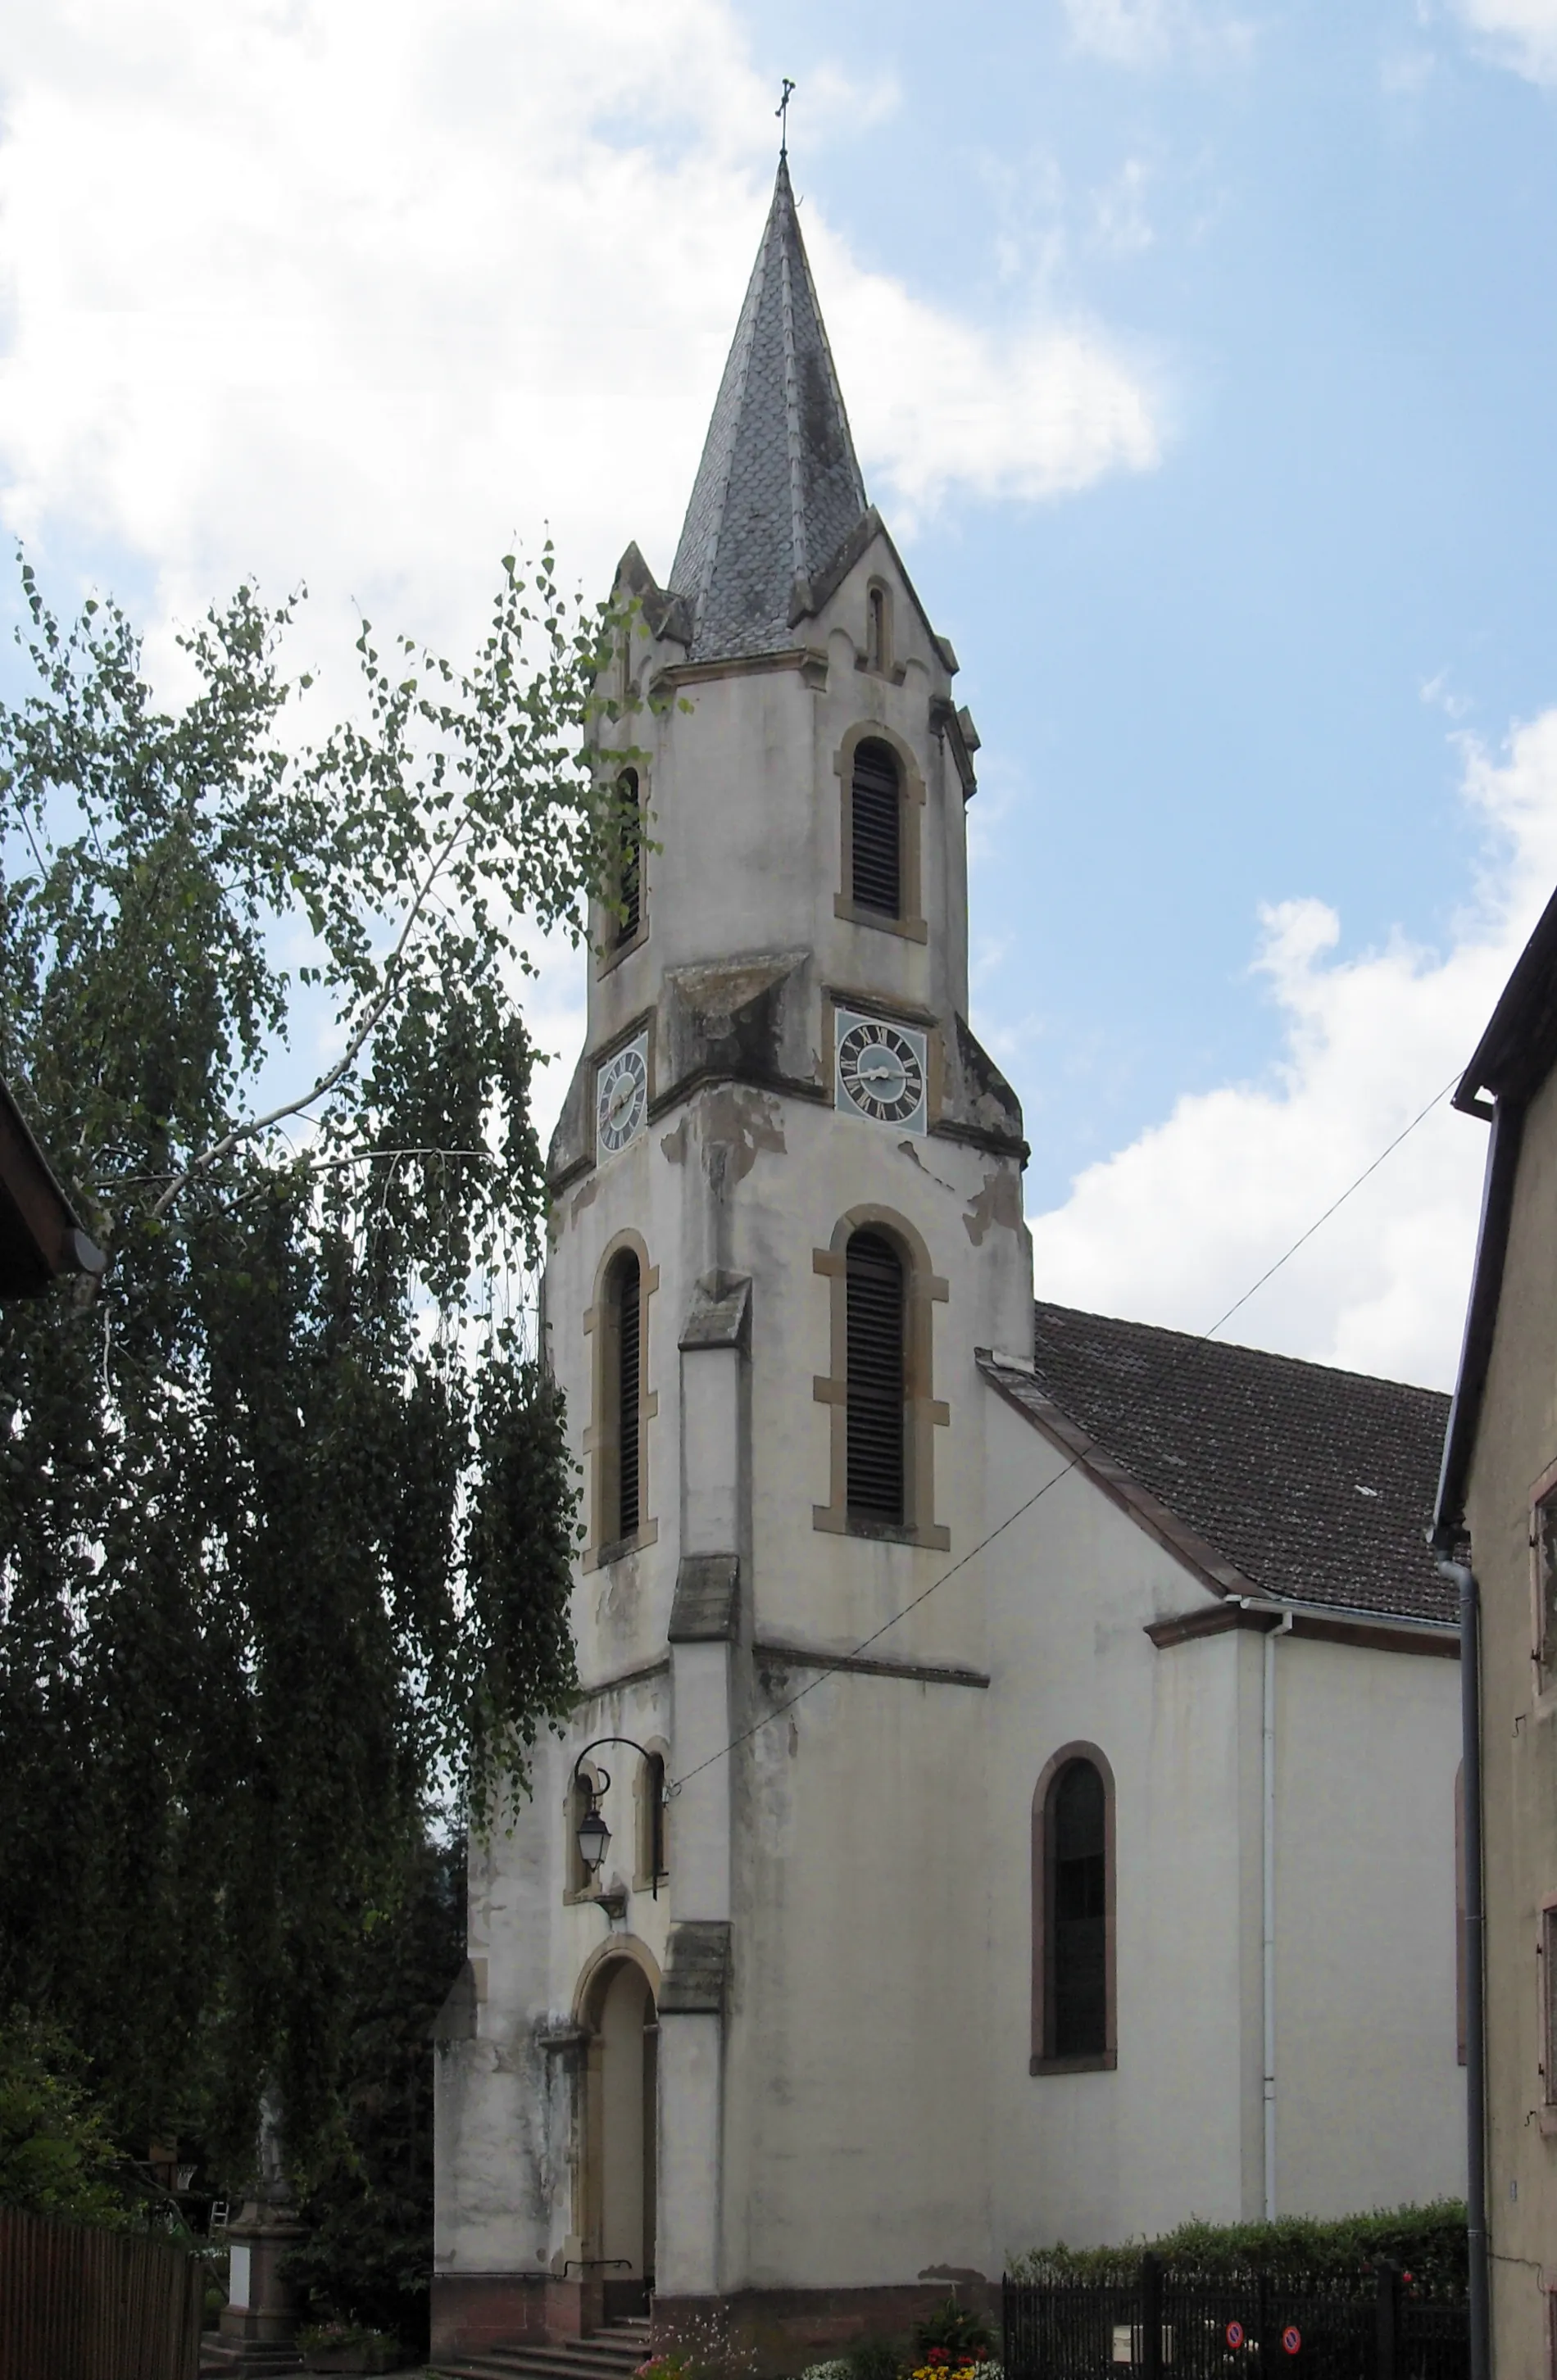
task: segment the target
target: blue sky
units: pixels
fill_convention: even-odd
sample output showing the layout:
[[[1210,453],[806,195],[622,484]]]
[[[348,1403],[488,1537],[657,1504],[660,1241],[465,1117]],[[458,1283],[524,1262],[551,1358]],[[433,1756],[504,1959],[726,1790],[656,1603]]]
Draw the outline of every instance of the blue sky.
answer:
[[[778,78],[796,78],[791,153],[806,232],[868,480],[938,623],[955,638],[983,744],[974,825],[974,1020],[1024,1098],[1040,1291],[1196,1328],[1222,1310],[1451,1076],[1557,872],[1557,701],[1551,423],[1557,0],[1218,6],[1211,0],[1072,0],[854,16],[804,0],[602,0],[589,13],[533,0],[0,0],[0,512],[64,600],[89,578],[126,593],[149,622],[153,664],[173,674],[168,628],[245,574],[315,590],[299,663],[342,649],[353,600],[456,648],[476,624],[497,554],[551,523],[568,565],[598,585],[630,536],[666,568],[772,182]],[[1482,1157],[1478,1127],[1439,1113],[1238,1325],[1240,1335],[1325,1358],[1442,1382],[1451,1375]],[[569,1061],[581,1026],[578,967],[553,953],[537,1004],[537,1026]]]
[[[794,105],[797,178],[873,265],[913,273],[942,300],[1000,318],[1041,298],[1099,319],[1162,393],[1162,463],[1048,507],[953,505],[914,539],[913,567],[960,650],[997,814],[976,882],[979,929],[1007,954],[979,983],[981,1013],[1020,1043],[1036,1150],[1029,1194],[1053,1202],[1078,1166],[1131,1136],[1177,1093],[1260,1067],[1279,1050],[1280,1016],[1247,983],[1257,905],[1304,892],[1335,905],[1348,949],[1404,929],[1434,943],[1446,937],[1478,841],[1458,800],[1457,729],[1494,735],[1557,698],[1557,478],[1551,460],[1557,367],[1557,148],[1551,95],[1478,55],[1459,26],[1399,5],[1249,8],[1121,64],[1085,49],[1059,7],[974,8],[947,41],[943,11],[911,4],[851,43],[849,14],[809,6],[748,11],[775,62],[832,45],[856,74],[885,68],[902,96],[877,124],[808,154],[803,83]]]

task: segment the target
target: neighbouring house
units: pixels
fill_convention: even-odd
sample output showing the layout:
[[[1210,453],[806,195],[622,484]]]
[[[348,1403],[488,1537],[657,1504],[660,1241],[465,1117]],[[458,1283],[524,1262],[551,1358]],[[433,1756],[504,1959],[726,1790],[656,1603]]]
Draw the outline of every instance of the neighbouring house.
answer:
[[[64,1274],[96,1276],[103,1270],[104,1257],[86,1234],[6,1085],[0,1080],[0,1299],[39,1294]]]
[[[1438,1542],[1473,1565],[1480,1594],[1482,1820],[1484,1883],[1488,2216],[1494,2373],[1519,2380],[1557,2369],[1553,2296],[1557,2289],[1557,894],[1534,930],[1455,1093],[1455,1106],[1490,1123],[1480,1232],[1438,1503]]]
[[[666,587],[629,546],[617,586],[638,607],[613,691],[675,698],[626,715],[620,764],[628,816],[618,900],[595,916],[586,1041],[553,1141],[544,1325],[584,1473],[586,1535],[572,1607],[583,1694],[566,1737],[536,1747],[531,1790],[472,1851],[468,1964],[439,2023],[433,2338],[441,2369],[491,2344],[573,2335],[617,2318],[728,2324],[775,2369],[997,2276],[1012,2249],[1149,2234],[1183,2218],[1341,2212],[1463,2188],[1454,1856],[1458,1696],[1454,1601],[1426,1545],[1448,1401],[1431,1392],[1034,1302],[1019,1104],[968,1027],[965,819],[979,738],[951,693],[955,668],[863,486],[783,166]]]

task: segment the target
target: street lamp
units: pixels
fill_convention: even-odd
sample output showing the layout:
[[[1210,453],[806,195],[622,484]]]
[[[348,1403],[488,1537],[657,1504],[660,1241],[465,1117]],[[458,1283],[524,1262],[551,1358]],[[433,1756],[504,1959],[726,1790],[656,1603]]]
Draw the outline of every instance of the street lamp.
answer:
[[[586,1877],[593,1878],[601,1869],[612,1839],[601,1804],[611,1785],[611,1774],[599,1767],[592,1777],[585,1777],[582,1767],[590,1753],[605,1744],[621,1744],[638,1753],[653,1777],[654,1757],[634,1740],[613,1735],[598,1739],[584,1747],[576,1759],[569,1790],[576,1798],[581,1786],[589,1795],[588,1805],[577,1826],[576,1838],[580,1863]],[[657,1900],[658,1859],[650,1862],[656,1872],[651,1876],[651,1893]],[[659,1789],[666,1801],[670,1797],[662,1785]]]

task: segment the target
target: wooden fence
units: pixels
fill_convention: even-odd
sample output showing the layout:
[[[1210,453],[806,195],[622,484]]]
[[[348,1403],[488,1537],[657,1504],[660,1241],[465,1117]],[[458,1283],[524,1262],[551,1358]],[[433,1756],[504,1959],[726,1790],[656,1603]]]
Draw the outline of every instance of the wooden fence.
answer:
[[[200,2260],[174,2242],[143,2233],[103,2230],[0,2206],[0,2380],[197,2380],[204,2274]]]

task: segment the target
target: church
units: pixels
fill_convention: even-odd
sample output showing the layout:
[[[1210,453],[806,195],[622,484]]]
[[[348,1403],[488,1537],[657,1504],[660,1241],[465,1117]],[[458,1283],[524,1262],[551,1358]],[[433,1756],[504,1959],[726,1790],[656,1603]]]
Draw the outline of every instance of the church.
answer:
[[[952,690],[957,667],[865,492],[783,161],[667,583],[629,545],[616,584],[634,623],[617,662],[627,843],[619,897],[592,920],[587,1038],[549,1155],[553,1211],[542,1321],[581,1468],[585,1530],[573,1605],[581,1696],[566,1735],[538,1746],[529,1789],[471,1853],[468,1964],[438,2023],[434,2350],[441,2369],[500,2346],[721,2334],[774,2372],[906,2327],[954,2284],[976,2298],[1016,2251],[1152,2236],[1184,2219],[1342,2213],[1464,2192],[1456,1890],[1458,1677],[1454,1599],[1425,1546],[1447,1402],[1432,1392],[1034,1301],[1019,1102],[968,1027],[966,820],[979,739]]]

